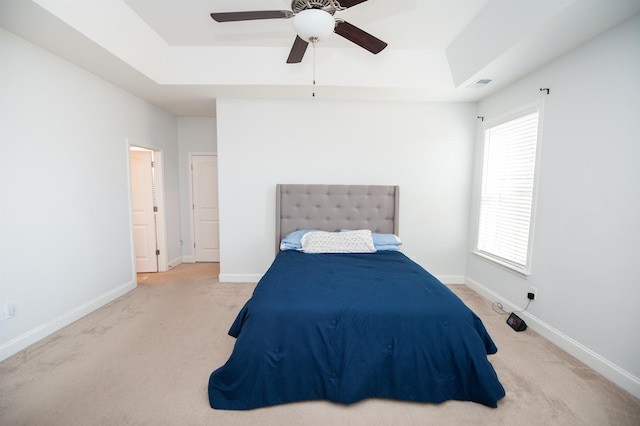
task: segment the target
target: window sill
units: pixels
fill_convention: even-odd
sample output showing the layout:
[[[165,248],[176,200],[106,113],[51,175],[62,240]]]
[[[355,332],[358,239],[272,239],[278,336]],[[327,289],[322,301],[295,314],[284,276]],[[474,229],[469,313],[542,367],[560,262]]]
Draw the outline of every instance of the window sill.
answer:
[[[495,257],[483,252],[477,251],[472,251],[472,255],[473,254],[481,259],[497,266],[522,278],[527,279],[529,278],[530,274],[529,270],[516,265],[512,264],[505,260]]]

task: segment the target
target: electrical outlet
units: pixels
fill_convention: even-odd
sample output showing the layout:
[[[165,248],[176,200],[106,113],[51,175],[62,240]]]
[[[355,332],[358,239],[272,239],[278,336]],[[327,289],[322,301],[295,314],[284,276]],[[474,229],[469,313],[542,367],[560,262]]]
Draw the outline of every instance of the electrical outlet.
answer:
[[[0,313],[0,321],[8,320],[8,319],[12,318],[16,315],[16,311],[15,302],[11,302],[4,305]]]
[[[537,300],[537,288],[535,287],[530,287],[529,291],[530,292],[528,293],[533,295],[533,297],[527,297],[531,300]]]

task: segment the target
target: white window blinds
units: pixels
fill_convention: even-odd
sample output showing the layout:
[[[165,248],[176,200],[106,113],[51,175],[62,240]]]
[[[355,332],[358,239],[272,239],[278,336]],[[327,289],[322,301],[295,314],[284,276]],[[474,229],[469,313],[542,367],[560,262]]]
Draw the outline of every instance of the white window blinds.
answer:
[[[477,244],[478,252],[525,273],[527,272],[534,184],[539,112],[536,111],[485,129],[484,138],[483,172],[481,187]]]

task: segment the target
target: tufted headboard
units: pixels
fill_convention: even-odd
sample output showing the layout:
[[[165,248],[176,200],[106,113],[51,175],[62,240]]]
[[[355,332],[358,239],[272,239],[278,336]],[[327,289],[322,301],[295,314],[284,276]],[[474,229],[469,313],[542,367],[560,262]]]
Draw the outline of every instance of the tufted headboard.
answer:
[[[398,234],[399,206],[399,186],[369,185],[332,185],[278,184],[276,188],[276,254],[279,250],[280,241],[291,232],[302,229],[315,229],[327,231],[337,231],[341,229],[368,229],[378,233],[391,233]]]

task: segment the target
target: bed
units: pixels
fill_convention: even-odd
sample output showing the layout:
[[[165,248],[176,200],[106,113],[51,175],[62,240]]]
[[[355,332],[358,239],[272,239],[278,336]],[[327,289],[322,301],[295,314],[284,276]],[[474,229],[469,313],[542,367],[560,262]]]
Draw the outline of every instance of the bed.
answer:
[[[505,393],[487,356],[496,352],[497,348],[479,318],[448,288],[397,249],[379,245],[373,237],[398,236],[399,190],[398,186],[358,185],[286,185],[276,187],[276,258],[231,326],[229,334],[237,339],[227,362],[210,375],[208,390],[211,408],[243,410],[299,401],[323,399],[348,405],[369,398],[381,398],[438,403],[448,400],[473,401],[494,408]],[[360,236],[367,248],[374,244],[373,250],[324,250],[326,239],[361,243]],[[301,249],[295,245],[299,236]]]

